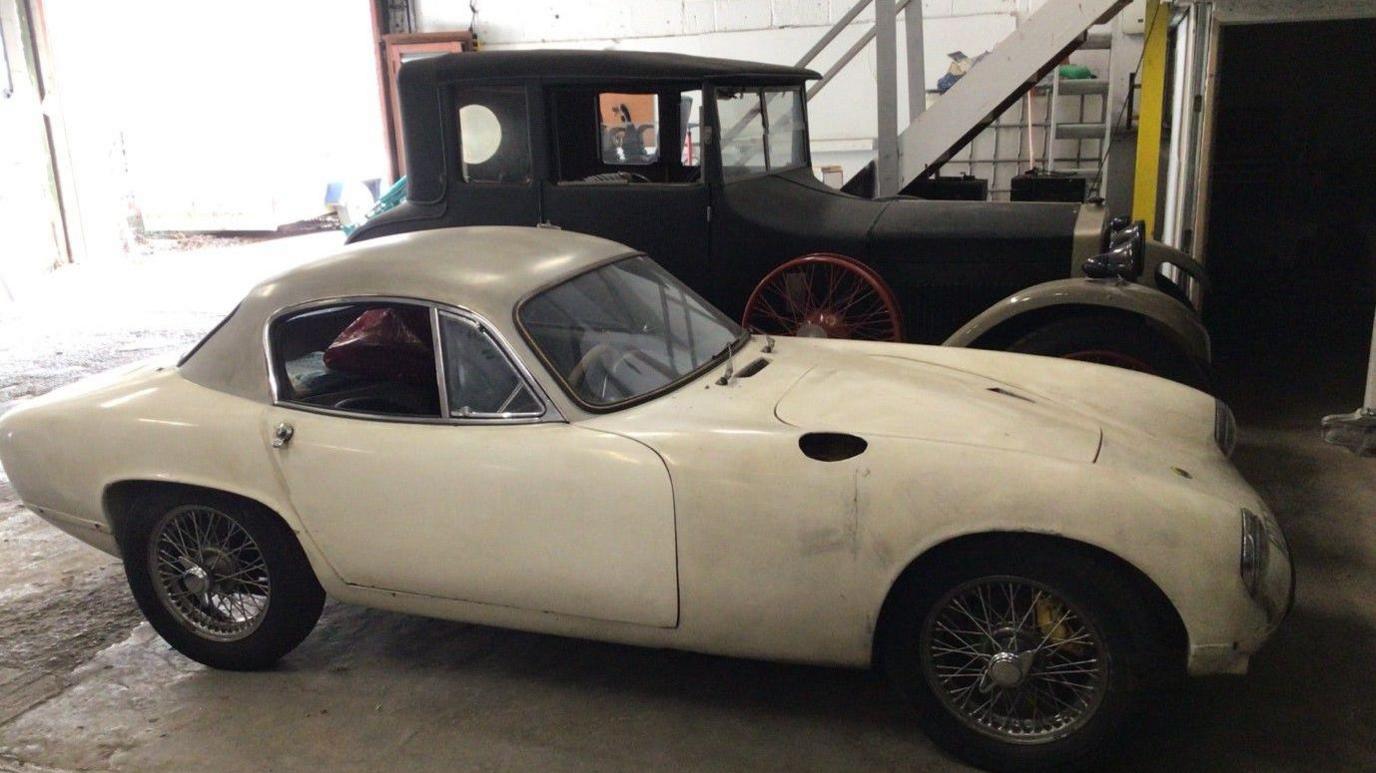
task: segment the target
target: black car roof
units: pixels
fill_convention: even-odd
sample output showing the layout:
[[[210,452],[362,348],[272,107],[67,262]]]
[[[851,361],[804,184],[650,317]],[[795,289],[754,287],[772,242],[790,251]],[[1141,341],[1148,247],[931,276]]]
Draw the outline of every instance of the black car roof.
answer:
[[[795,83],[820,77],[816,72],[805,68],[662,52],[540,49],[489,51],[449,54],[408,62],[403,69],[429,69],[438,80],[455,80],[537,78],[547,81],[674,80],[733,82],[758,84],[771,83]]]

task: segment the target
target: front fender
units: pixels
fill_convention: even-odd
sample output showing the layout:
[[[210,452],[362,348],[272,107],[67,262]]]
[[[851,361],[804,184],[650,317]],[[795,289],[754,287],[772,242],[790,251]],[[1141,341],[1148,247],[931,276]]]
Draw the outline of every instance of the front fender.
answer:
[[[1197,314],[1161,291],[1131,282],[1082,278],[1071,278],[1046,282],[1018,291],[995,304],[959,329],[943,343],[948,346],[971,347],[1000,326],[1029,313],[1056,307],[1086,306],[1112,309],[1144,318],[1173,340],[1191,360],[1206,364],[1211,358],[1209,335]]]
[[[1231,469],[1220,454],[1209,459],[1161,446],[1160,455],[1176,464],[1189,465],[1210,481],[1226,479],[1226,485],[1203,486],[1177,477],[1152,457],[1151,469],[1081,464],[1023,454],[950,444],[943,447],[892,438],[868,437],[870,448],[862,458],[868,472],[857,499],[864,508],[859,536],[862,557],[877,557],[859,572],[862,594],[874,620],[902,573],[931,552],[955,540],[980,535],[1025,533],[1064,540],[1106,551],[1146,576],[1179,614],[1188,637],[1192,673],[1226,670],[1232,665],[1225,656],[1208,660],[1220,644],[1263,638],[1268,625],[1262,610],[1249,596],[1238,574],[1239,507],[1260,507],[1260,499]],[[1114,453],[1136,454],[1136,446],[1114,448]]]

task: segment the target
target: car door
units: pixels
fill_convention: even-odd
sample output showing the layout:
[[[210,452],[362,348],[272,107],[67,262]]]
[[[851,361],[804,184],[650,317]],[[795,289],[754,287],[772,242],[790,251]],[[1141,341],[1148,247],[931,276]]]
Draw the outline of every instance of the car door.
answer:
[[[377,377],[420,372],[427,363],[401,365],[411,354],[379,352],[397,339],[427,339],[414,313],[399,305],[339,303],[275,321],[270,335],[277,402],[267,413],[265,431],[277,444],[271,448],[290,499],[311,539],[345,583],[385,590],[660,627],[677,625],[677,570],[672,490],[665,465],[655,453],[633,440],[563,422],[489,327],[469,315],[428,309],[431,347],[443,356],[428,363],[443,388],[435,390],[435,402],[407,396],[422,384],[417,377],[404,387],[376,387]],[[351,359],[343,349],[359,338],[358,319],[380,309],[410,313],[410,335],[373,335],[371,350]]]
[[[458,149],[450,163],[450,178],[454,184],[451,194],[453,202],[448,225],[502,225],[535,226],[540,220],[539,191],[535,178],[527,87],[520,84],[467,84],[453,88],[453,105]]]
[[[701,89],[642,91],[581,88],[556,91],[549,98],[548,130],[554,138],[549,178],[542,185],[542,218],[552,225],[613,240],[645,252],[691,286],[705,278],[709,254],[709,191],[702,178],[700,133]]]

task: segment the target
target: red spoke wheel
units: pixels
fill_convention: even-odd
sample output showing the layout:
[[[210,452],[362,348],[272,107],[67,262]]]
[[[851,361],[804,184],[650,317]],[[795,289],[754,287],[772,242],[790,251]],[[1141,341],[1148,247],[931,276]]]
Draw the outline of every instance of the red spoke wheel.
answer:
[[[870,267],[850,258],[832,253],[816,253],[793,259],[778,266],[762,279],[748,298],[742,323],[753,331],[780,335],[886,341],[902,341],[902,322],[897,302],[890,288]]]

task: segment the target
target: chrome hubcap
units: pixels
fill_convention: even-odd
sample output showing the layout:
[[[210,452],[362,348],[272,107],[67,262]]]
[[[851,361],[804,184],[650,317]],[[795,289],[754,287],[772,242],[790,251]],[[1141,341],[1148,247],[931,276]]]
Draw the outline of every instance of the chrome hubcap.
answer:
[[[1107,654],[1096,626],[1079,608],[1040,582],[1014,577],[987,577],[961,585],[939,600],[925,620],[919,645],[924,676],[942,704],[966,726],[1002,741],[1025,744],[1045,743],[1063,737],[1087,722],[1099,707],[1108,682]]]
[[[156,591],[165,608],[181,623],[203,637],[220,641],[231,641],[244,638],[255,631],[266,614],[271,596],[271,582],[265,560],[256,543],[238,522],[218,510],[201,506],[183,506],[168,512],[155,527],[149,549],[149,561]]]
[[[991,657],[985,672],[987,686],[985,692],[994,687],[1003,688],[1013,688],[1021,685],[1025,678],[1020,658],[1017,654],[1009,652],[1000,652]]]

